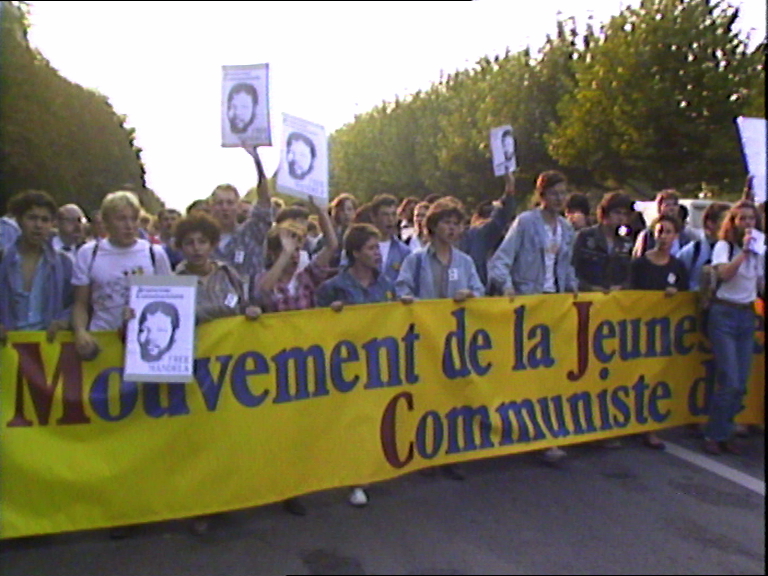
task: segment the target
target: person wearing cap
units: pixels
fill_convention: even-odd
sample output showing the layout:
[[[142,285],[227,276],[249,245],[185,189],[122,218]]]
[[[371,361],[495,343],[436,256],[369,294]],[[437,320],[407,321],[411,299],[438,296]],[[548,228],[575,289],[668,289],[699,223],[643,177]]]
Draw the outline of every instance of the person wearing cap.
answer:
[[[612,192],[605,195],[597,208],[598,224],[582,229],[577,233],[574,243],[572,261],[580,291],[600,291],[607,292],[627,287],[633,245],[631,233],[628,224],[633,205],[632,199],[624,192]]]

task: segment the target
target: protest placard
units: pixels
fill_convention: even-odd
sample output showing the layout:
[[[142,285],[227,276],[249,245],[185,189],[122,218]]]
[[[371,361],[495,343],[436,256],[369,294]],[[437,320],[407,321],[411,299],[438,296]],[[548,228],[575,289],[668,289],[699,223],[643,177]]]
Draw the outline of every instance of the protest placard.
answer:
[[[766,198],[767,187],[766,174],[766,119],[745,117],[741,116],[736,119],[748,171],[753,178],[752,184],[756,203],[764,202]]]
[[[268,84],[269,71],[268,64],[255,64],[257,65],[223,66],[221,123],[222,129],[222,147],[233,147],[271,145]]]
[[[325,130],[322,126],[283,113],[283,146],[277,180],[277,191],[303,199],[311,198],[319,205],[328,205],[328,150]]]
[[[501,176],[515,171],[517,167],[517,163],[515,151],[515,144],[512,127],[509,124],[491,129],[490,134],[490,143],[492,154],[492,158],[495,176]]]
[[[194,359],[195,305],[197,276],[132,276],[130,280],[130,297],[129,304],[136,316],[128,322],[126,329],[125,358],[125,379],[130,381],[149,382],[188,382],[192,380]]]

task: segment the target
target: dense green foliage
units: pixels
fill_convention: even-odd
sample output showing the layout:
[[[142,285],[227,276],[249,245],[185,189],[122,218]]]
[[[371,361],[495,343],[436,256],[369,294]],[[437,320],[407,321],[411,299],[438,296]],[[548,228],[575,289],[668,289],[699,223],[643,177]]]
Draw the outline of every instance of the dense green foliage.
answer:
[[[733,28],[738,10],[715,0],[643,0],[638,8],[626,8],[597,31],[589,24],[580,33],[573,19],[562,20],[534,58],[528,49],[491,59],[485,56],[470,70],[459,71],[406,99],[380,105],[336,131],[330,138],[331,186],[334,193],[349,191],[364,199],[383,191],[403,196],[434,192],[454,195],[471,203],[495,195],[502,187],[501,179],[493,177],[488,140],[491,127],[509,123],[515,130],[519,168],[518,181],[523,189],[529,188],[538,171],[562,168],[576,184],[601,187],[625,186],[644,196],[661,187],[674,186],[689,193],[700,189],[702,181],[725,191],[740,189],[746,173],[734,120],[737,115],[764,116],[765,42],[752,52]]]
[[[144,169],[140,159],[140,149],[134,145],[134,129],[125,127],[125,117],[117,114],[105,96],[71,82],[60,75],[40,53],[30,47],[27,37],[28,21],[25,3],[3,2],[0,26],[0,189],[3,198],[28,188],[43,189],[50,193],[61,203],[76,202],[88,211],[97,208],[104,194],[127,185],[138,192],[147,211],[154,212],[163,206],[162,201],[144,186]]]

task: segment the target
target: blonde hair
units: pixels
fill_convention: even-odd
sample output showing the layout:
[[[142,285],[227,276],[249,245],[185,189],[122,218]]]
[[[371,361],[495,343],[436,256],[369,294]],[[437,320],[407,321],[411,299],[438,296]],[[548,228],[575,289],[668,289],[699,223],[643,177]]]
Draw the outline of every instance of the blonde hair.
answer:
[[[142,211],[141,205],[135,193],[128,191],[122,190],[107,194],[103,200],[101,206],[101,214],[104,219],[108,218],[110,214],[115,212],[123,208],[132,208],[135,212],[137,219]]]

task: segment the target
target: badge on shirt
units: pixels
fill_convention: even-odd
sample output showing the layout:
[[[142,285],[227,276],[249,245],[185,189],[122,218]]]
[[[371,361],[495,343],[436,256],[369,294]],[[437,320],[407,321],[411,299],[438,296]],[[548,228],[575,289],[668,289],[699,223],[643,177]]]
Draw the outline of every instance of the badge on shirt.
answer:
[[[450,268],[448,271],[448,275],[449,281],[458,281],[458,270],[454,268]]]
[[[674,273],[670,272],[667,277],[667,283],[670,285],[674,285],[676,282],[676,276]]]
[[[231,294],[228,294],[225,300],[225,304],[226,306],[231,308],[235,308],[239,300],[238,296],[233,293],[229,293]]]
[[[234,262],[237,264],[243,264],[245,255],[243,250],[237,250],[235,253],[234,258]]]

